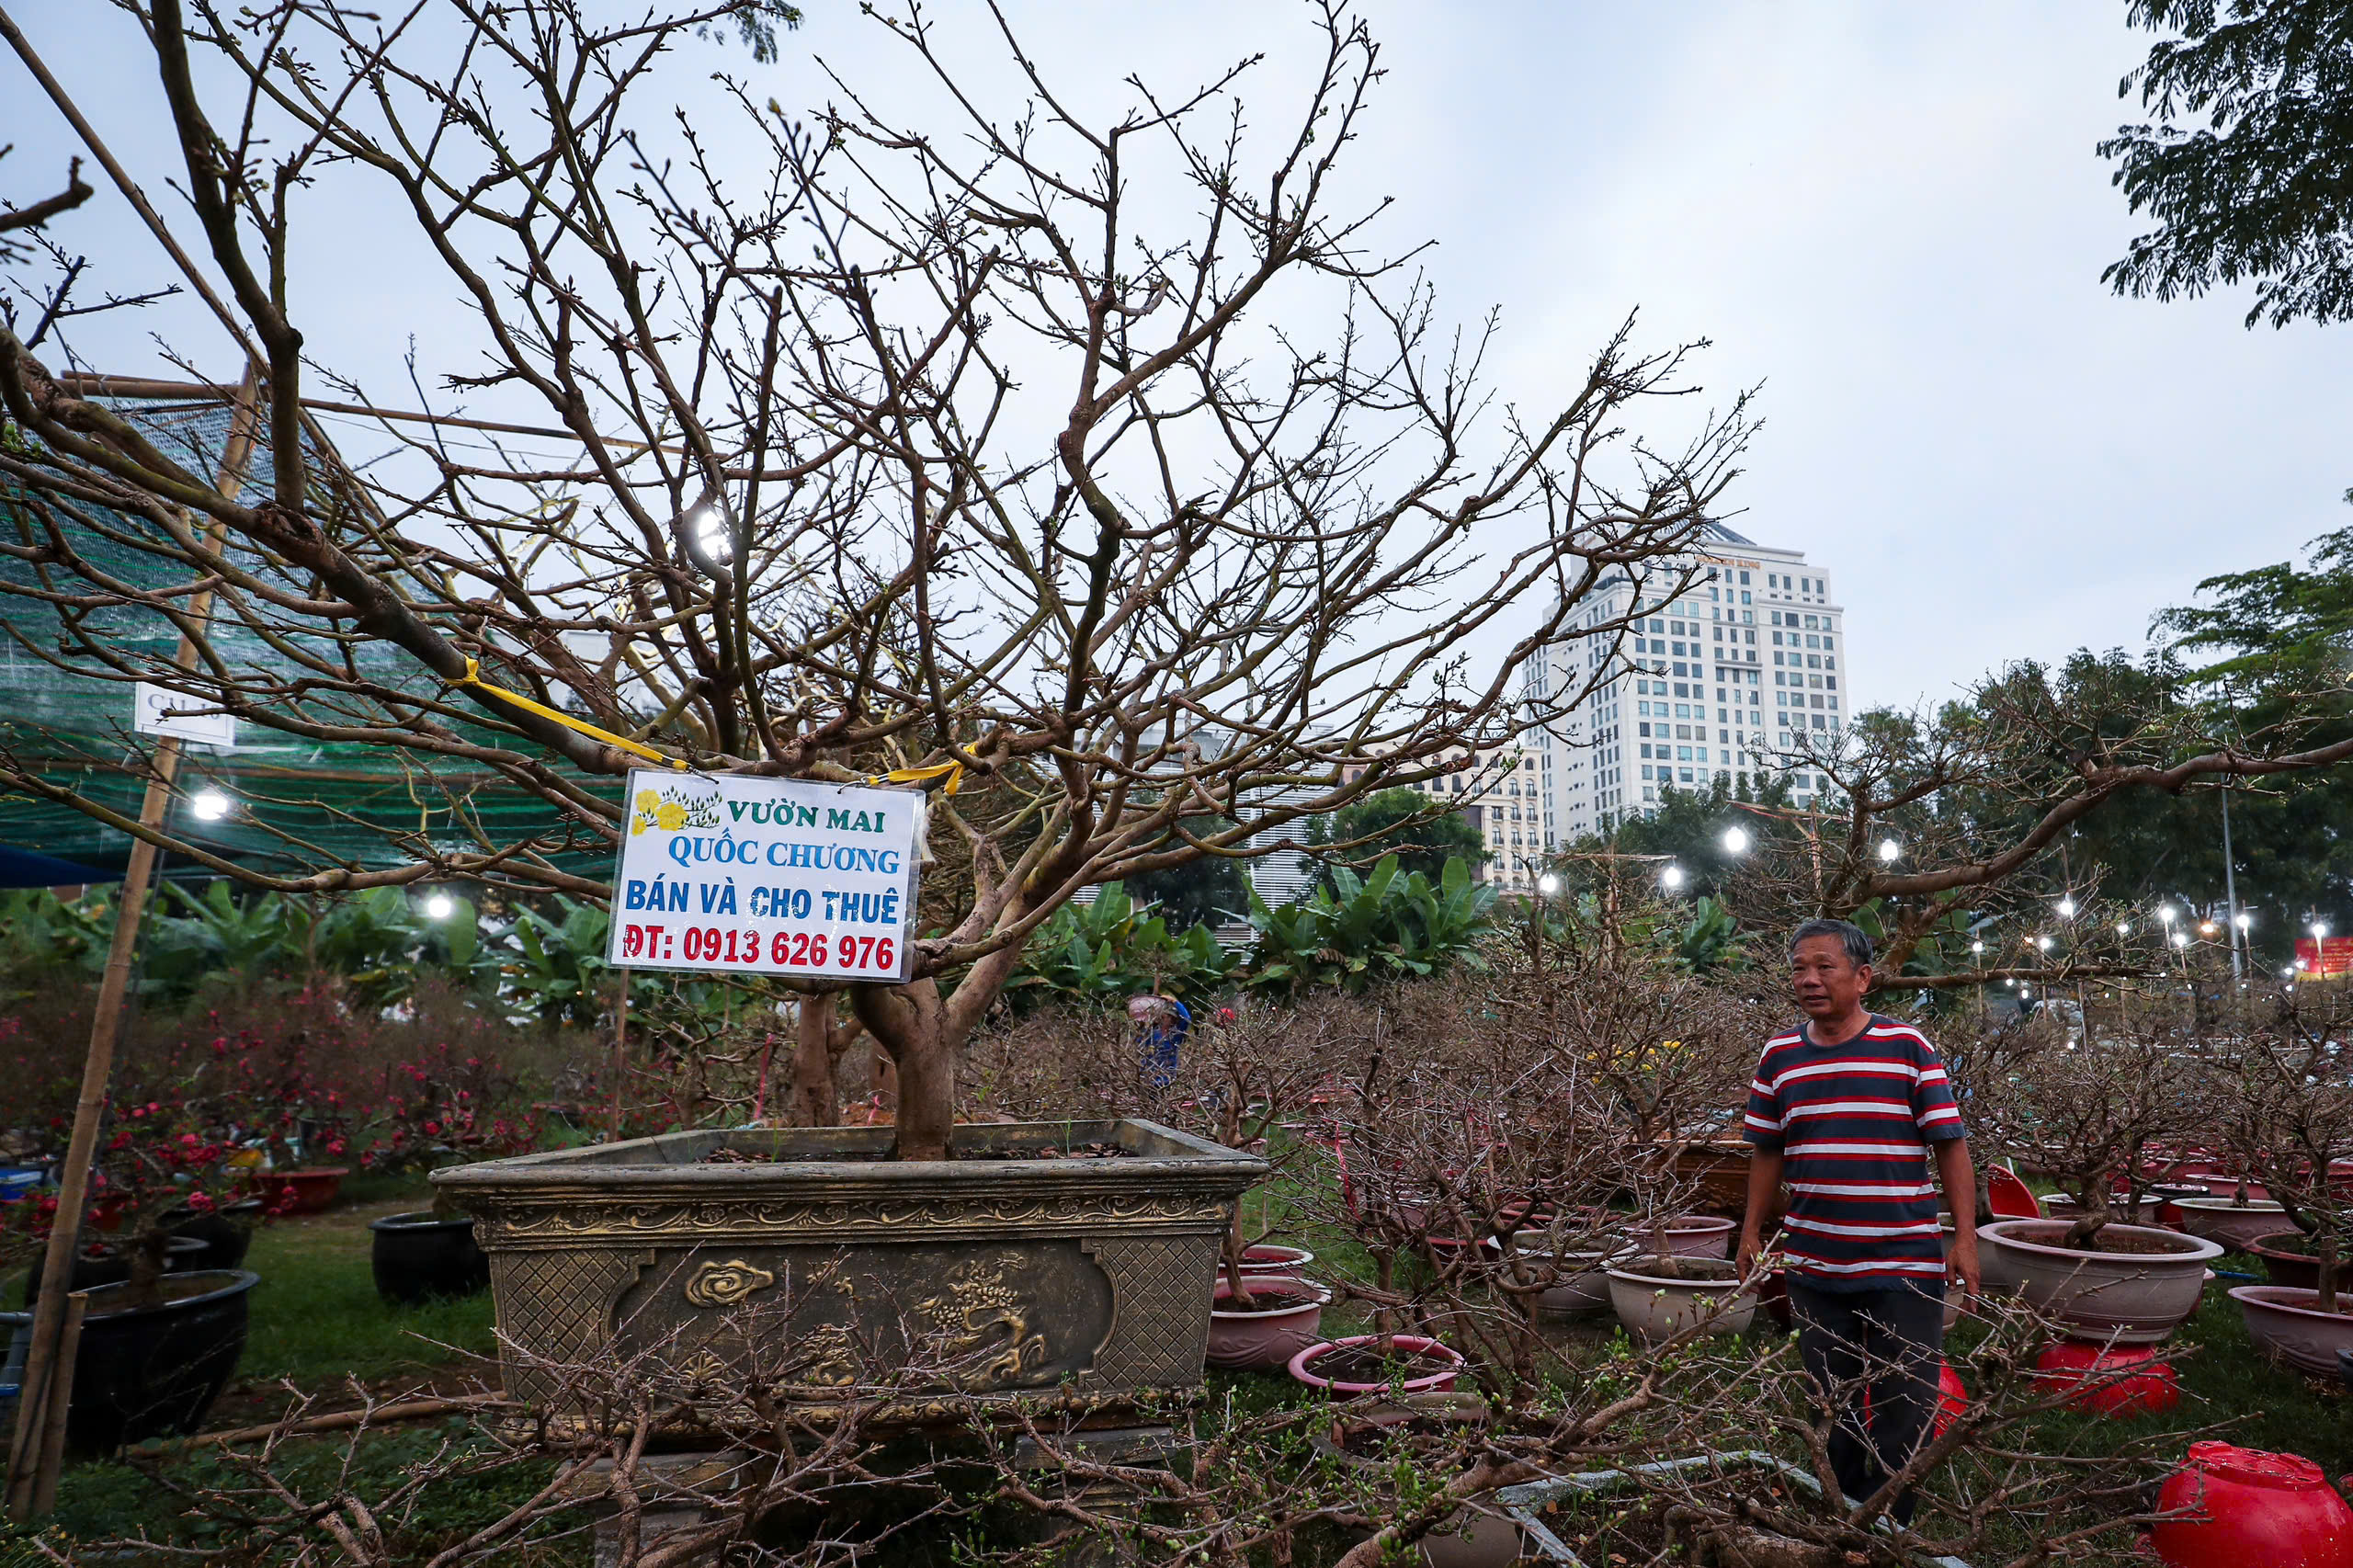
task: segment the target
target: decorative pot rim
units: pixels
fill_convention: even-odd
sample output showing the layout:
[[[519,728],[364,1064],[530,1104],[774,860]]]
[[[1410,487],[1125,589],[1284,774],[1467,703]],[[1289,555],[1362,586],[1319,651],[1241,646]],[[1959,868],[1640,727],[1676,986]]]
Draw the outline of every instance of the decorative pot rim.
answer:
[[[390,1214],[369,1221],[368,1228],[372,1232],[422,1232],[439,1229],[472,1228],[476,1222],[474,1217],[468,1215],[452,1218],[440,1217],[429,1210]]]
[[[85,1323],[123,1324],[171,1313],[242,1294],[262,1282],[259,1274],[246,1269],[190,1270],[165,1277],[171,1281],[184,1283],[210,1276],[226,1277],[228,1282],[206,1291],[152,1305],[108,1310],[116,1292],[128,1292],[131,1287],[126,1282],[93,1288],[85,1293],[89,1300]],[[29,1325],[33,1318],[30,1312],[0,1312],[0,1324],[13,1327]]]
[[[2242,1303],[2278,1311],[2292,1316],[2341,1324],[2349,1333],[2353,1333],[2353,1290],[2347,1291],[2347,1304],[2333,1313],[2321,1312],[2316,1308],[2279,1297],[2301,1297],[2317,1301],[2318,1291],[2313,1288],[2273,1285],[2243,1285],[2230,1289],[2227,1295]]]
[[[1313,1300],[1295,1301],[1290,1306],[1255,1312],[1220,1310],[1215,1303],[1232,1298],[1226,1280],[1221,1278],[1215,1288],[1211,1316],[1214,1319],[1242,1322],[1263,1323],[1275,1321],[1288,1315],[1323,1310],[1334,1298],[1332,1287],[1323,1282],[1303,1278],[1285,1276],[1259,1276],[1252,1280],[1254,1288],[1295,1287],[1295,1290],[1283,1293],[1295,1295],[1312,1292]]]
[[[2135,1233],[2159,1236],[2189,1244],[2188,1248],[2158,1254],[2108,1252],[2047,1244],[2008,1233],[2013,1226],[2063,1226],[2066,1221],[2015,1219],[1994,1221],[1979,1228],[1980,1236],[2035,1257],[2067,1260],[2078,1264],[2093,1259],[2109,1259],[2130,1266],[2144,1267],[2172,1265],[2185,1268],[2194,1264],[2202,1274],[2206,1265],[2228,1250],[2212,1240],[2166,1229],[2113,1221],[2106,1228]]]
[[[1256,1260],[1258,1272],[1279,1272],[1284,1269],[1302,1267],[1315,1261],[1315,1256],[1311,1250],[1281,1244],[1261,1243],[1251,1244],[1244,1249],[1242,1263],[1243,1273],[1252,1272],[1254,1267],[1253,1253],[1279,1253],[1287,1256],[1278,1258],[1263,1258]]]
[[[2242,1204],[2231,1198],[2217,1195],[2200,1199],[2184,1198],[2173,1200],[2174,1207],[2201,1212],[2235,1212],[2248,1214],[2285,1214],[2284,1205],[2274,1199],[2252,1199]]]
[[[1457,1377],[1468,1363],[1461,1354],[1440,1341],[1427,1336],[1400,1334],[1386,1335],[1392,1346],[1412,1352],[1442,1358],[1445,1364],[1435,1372],[1404,1380],[1401,1383],[1355,1383],[1319,1377],[1307,1369],[1315,1358],[1333,1350],[1379,1342],[1383,1336],[1375,1333],[1324,1341],[1303,1347],[1291,1358],[1286,1368],[1291,1377],[1307,1386],[1353,1394],[1387,1392],[1395,1387],[1407,1394],[1432,1390],[1437,1383]]]
[[[1728,1278],[1718,1280],[1688,1280],[1646,1274],[1633,1268],[1612,1267],[1604,1270],[1610,1278],[1658,1288],[1688,1290],[1696,1293],[1741,1294],[1747,1288],[1736,1273]],[[1688,1261],[1712,1261],[1695,1259]]]
[[[896,1133],[892,1126],[811,1129],[692,1130],[576,1149],[546,1151],[435,1170],[429,1181],[470,1199],[496,1203],[565,1203],[598,1198],[724,1199],[768,1194],[816,1199],[887,1190],[896,1198],[960,1199],[1042,1188],[1076,1197],[1131,1192],[1143,1184],[1176,1196],[1228,1195],[1267,1175],[1267,1162],[1143,1119],[1097,1119],[967,1125],[959,1129],[978,1147],[1020,1140],[1120,1141],[1162,1147],[1108,1160],[1042,1159],[894,1161],[884,1158]],[[833,1148],[859,1158],[714,1164],[662,1159],[665,1152],[684,1148],[715,1148],[731,1141],[788,1139],[805,1148]]]

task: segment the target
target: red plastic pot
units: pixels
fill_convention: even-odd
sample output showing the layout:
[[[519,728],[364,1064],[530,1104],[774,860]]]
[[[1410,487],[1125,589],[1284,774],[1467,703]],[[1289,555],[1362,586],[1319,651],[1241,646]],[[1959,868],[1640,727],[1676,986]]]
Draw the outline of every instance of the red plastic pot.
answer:
[[[308,1214],[321,1212],[330,1207],[338,1194],[340,1183],[349,1167],[308,1167],[257,1173],[253,1180],[271,1214]]]
[[[1940,1364],[1938,1405],[1934,1424],[1933,1437],[1942,1437],[1968,1410],[1967,1390],[1949,1362]],[[1866,1387],[1863,1403],[1864,1420],[1869,1422],[1870,1408],[1870,1392]]]
[[[2122,1346],[2103,1351],[2098,1345],[2065,1339],[2047,1348],[2036,1361],[2036,1375],[2063,1392],[2086,1383],[2089,1385],[2066,1396],[2070,1406],[2093,1413],[2123,1416],[2159,1414],[2174,1409],[2179,1401],[2178,1381],[2171,1366],[2157,1359],[2160,1352],[2153,1347]]]
[[[2299,1456],[2243,1449],[2216,1440],[2192,1443],[2186,1464],[2167,1479],[2160,1494],[2160,1509],[2184,1517],[2162,1519],[2151,1528],[2151,1542],[2162,1562],[2177,1568],[2353,1568],[2353,1509],[2329,1486],[2319,1466]]]

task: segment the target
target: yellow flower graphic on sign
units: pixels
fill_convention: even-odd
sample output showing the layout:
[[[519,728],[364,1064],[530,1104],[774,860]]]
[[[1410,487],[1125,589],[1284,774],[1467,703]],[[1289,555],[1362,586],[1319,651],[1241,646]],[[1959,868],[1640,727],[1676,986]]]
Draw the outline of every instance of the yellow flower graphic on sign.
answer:
[[[720,824],[719,803],[714,796],[688,797],[668,790],[657,790],[642,789],[631,801],[633,809],[629,830],[631,836],[642,835],[648,827],[674,833],[688,827],[714,827]]]

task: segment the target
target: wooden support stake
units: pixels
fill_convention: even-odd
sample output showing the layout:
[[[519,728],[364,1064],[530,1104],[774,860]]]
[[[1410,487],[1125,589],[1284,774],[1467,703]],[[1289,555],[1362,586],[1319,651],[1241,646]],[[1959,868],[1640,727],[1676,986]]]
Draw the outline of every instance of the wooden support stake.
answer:
[[[31,1500],[32,1517],[42,1517],[52,1511],[62,1471],[71,1404],[71,1392],[78,1362],[78,1346],[87,1305],[86,1290],[69,1293],[63,1321],[63,1329],[45,1403],[40,1457]]]
[[[618,1142],[622,1140],[623,1108],[623,1087],[626,1072],[626,1036],[631,994],[631,971],[624,967],[619,970],[620,992],[616,1013],[616,1027],[612,1062],[613,1087],[608,1142]]]
[[[62,1432],[82,1313],[67,1306],[87,1204],[92,1161],[106,1104],[139,932],[161,853],[150,835],[134,835],[119,897],[112,941],[98,992],[56,1211],[45,1251],[43,1284],[34,1307],[27,1366],[6,1471],[6,1504],[12,1513],[28,1519],[46,1511],[56,1487],[56,1456],[48,1451],[43,1422]],[[240,493],[254,443],[258,383],[249,369],[230,428],[216,484],[225,496]],[[177,738],[159,741],[138,820],[152,834],[162,827],[184,750]],[[194,669],[199,656],[194,635],[183,631],[175,658],[179,669]],[[187,614],[199,627],[209,620],[211,589],[191,595]],[[207,535],[217,545],[223,531],[216,522]]]

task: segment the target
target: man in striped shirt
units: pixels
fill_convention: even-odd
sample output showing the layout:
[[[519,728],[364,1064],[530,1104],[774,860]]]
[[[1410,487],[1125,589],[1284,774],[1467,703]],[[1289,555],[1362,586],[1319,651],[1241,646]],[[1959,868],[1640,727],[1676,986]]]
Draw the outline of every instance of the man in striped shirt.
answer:
[[[1787,1177],[1788,1200],[1781,1247],[1802,1359],[1813,1381],[1841,1415],[1828,1445],[1832,1467],[1849,1506],[1868,1499],[1910,1460],[1926,1436],[1939,1397],[1944,1295],[1949,1283],[1973,1295],[1979,1286],[1972,1168],[1959,1108],[1934,1046],[1916,1029],[1863,1007],[1872,980],[1870,939],[1847,922],[1816,919],[1801,924],[1791,938],[1792,989],[1805,1023],[1766,1042],[1748,1101],[1744,1135],[1754,1148],[1738,1257],[1745,1277],[1761,1251],[1762,1227]],[[1927,1178],[1931,1152],[1955,1227],[1948,1254],[1941,1233],[1938,1189]],[[1907,1490],[1891,1511],[1907,1524],[1915,1501]]]

